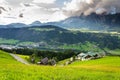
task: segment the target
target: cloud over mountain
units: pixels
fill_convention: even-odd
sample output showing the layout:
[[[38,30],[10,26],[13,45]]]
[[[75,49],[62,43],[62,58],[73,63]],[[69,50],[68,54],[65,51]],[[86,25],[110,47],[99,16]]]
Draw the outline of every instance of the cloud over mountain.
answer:
[[[6,24],[19,22],[23,23],[27,23],[28,24],[37,20],[37,21],[46,22],[56,21],[65,20],[63,19],[68,18],[74,16],[80,16],[82,14],[86,15],[90,15],[91,13],[102,14],[112,14],[119,13],[120,11],[120,4],[119,6],[120,0],[0,0],[0,24]]]
[[[72,0],[71,2],[67,2],[65,3],[65,7],[63,8],[64,10],[64,14],[68,16],[68,17],[71,16],[80,16],[82,14],[86,15],[90,15],[91,13],[102,14],[112,14],[119,13],[120,11],[120,3],[119,5],[120,1],[120,0]]]

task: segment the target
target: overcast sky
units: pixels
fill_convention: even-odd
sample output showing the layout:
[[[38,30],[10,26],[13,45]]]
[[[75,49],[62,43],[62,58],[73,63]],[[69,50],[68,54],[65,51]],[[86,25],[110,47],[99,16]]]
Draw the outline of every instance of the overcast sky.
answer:
[[[63,14],[62,9],[65,5],[63,4],[70,1],[71,0],[0,0],[0,24],[6,24],[18,22],[26,23],[28,24],[37,20],[41,21],[42,22],[46,22],[57,21],[65,19],[67,17]]]
[[[89,15],[94,12],[94,13],[99,14],[105,13],[110,14],[120,13],[120,0],[0,0],[0,24],[6,24],[19,22],[24,23],[30,24],[30,23],[35,21],[46,22],[50,22],[64,20],[66,18],[74,16],[80,16],[81,14],[88,15]]]

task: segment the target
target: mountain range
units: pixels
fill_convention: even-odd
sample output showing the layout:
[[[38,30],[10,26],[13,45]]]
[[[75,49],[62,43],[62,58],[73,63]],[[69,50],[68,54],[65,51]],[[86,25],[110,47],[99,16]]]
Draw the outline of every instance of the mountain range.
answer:
[[[21,23],[13,23],[6,25],[0,25],[0,28],[10,28],[15,27],[13,28],[26,27],[34,26],[49,25],[53,25],[58,26],[62,28],[69,29],[82,29],[97,30],[119,30],[120,32],[120,13],[114,14],[102,15],[98,15],[94,13],[91,14],[87,16],[82,15],[78,17],[74,16],[76,17],[71,17],[64,20],[58,22],[54,22],[42,23],[40,21],[36,21],[28,25]]]
[[[82,15],[78,17],[74,16],[76,17],[71,17],[59,22],[55,22],[47,23],[48,24],[53,24],[57,26],[58,25],[64,27],[62,28],[67,28],[70,29],[68,28],[78,29],[85,28],[91,30],[99,30],[114,29],[118,28],[117,29],[119,28],[120,30],[120,13],[116,14],[102,15],[98,15],[94,13],[91,14],[87,16]]]

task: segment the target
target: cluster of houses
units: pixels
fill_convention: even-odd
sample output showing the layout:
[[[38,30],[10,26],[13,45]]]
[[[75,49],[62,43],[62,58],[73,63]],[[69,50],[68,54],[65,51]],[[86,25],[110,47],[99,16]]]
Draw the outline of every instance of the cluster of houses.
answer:
[[[3,49],[11,50],[14,49],[23,49],[23,47],[16,46],[12,45],[0,45],[0,48]]]
[[[56,61],[54,59],[50,59],[50,60],[46,57],[42,59],[38,62],[36,63],[39,65],[50,65],[55,66],[56,65]],[[33,58],[31,58],[31,62],[34,63],[35,63],[35,59]]]
[[[105,56],[107,54],[103,53],[99,53],[89,52],[87,53],[81,53],[76,56],[76,60],[86,61],[94,59],[97,59]]]
[[[5,49],[11,50],[14,49],[22,49],[26,48],[30,49],[37,48],[45,48],[43,47],[48,46],[48,44],[44,42],[41,42],[37,43],[22,43],[14,45],[4,44],[0,44],[0,48]]]
[[[103,57],[107,55],[103,52],[104,53],[99,53],[89,52],[87,53],[81,53],[74,57],[71,57],[70,60],[65,63],[65,65],[71,64],[73,62],[77,60],[82,61],[86,61],[96,59],[102,58]]]
[[[49,60],[47,57],[43,59],[40,61],[40,64],[44,65],[48,65],[48,64],[52,65],[56,65],[56,61],[53,59]]]
[[[72,57],[67,61],[66,61],[64,65],[66,65],[70,64],[75,61],[79,60],[80,61],[86,61],[96,59],[102,58],[103,57],[107,55],[103,52],[103,53],[87,52],[89,53],[81,53],[74,57]],[[50,60],[46,57],[42,59],[41,58],[40,62],[37,62],[38,65],[50,65],[55,66],[56,65],[56,61],[54,59],[50,59]]]

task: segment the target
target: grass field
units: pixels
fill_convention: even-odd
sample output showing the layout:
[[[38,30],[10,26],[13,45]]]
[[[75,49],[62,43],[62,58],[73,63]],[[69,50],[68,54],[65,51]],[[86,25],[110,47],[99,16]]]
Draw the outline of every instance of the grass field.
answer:
[[[16,60],[11,57],[8,53],[0,51],[0,80],[120,80],[120,57],[107,57],[96,60],[87,61],[85,62],[81,62],[77,61],[68,66],[47,66],[29,65],[25,65],[16,61]]]
[[[30,56],[28,55],[22,55],[18,54],[16,55],[27,61],[30,63]]]
[[[19,42],[19,40],[10,39],[6,39],[0,38],[0,44],[15,44]]]
[[[115,49],[117,50],[106,50],[112,55],[120,55],[120,49]]]

